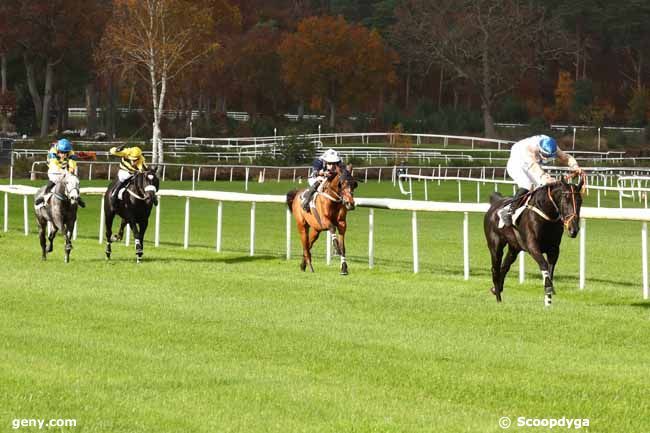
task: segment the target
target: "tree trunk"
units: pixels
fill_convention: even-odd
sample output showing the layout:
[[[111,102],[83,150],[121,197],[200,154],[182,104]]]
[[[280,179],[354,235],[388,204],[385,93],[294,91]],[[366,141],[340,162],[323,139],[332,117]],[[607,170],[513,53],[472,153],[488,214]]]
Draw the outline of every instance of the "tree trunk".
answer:
[[[444,74],[444,69],[441,65],[440,72],[439,86],[438,103],[438,110],[440,111],[442,107],[442,96],[443,92]]]
[[[329,125],[332,130],[334,130],[335,124],[336,109],[334,101],[330,99],[327,99],[330,109],[330,114]]]
[[[1,89],[1,94],[3,95],[7,93],[7,62],[6,55],[7,54],[3,53],[0,56],[0,61]]]
[[[87,136],[91,136],[93,134],[97,131],[97,118],[96,114],[97,102],[97,98],[94,83],[90,81],[85,87],[86,104],[87,122],[86,128],[87,132]]]
[[[28,87],[31,96],[35,111],[37,123],[40,123],[42,118],[42,103],[39,91],[38,92],[37,85],[34,70],[34,66],[31,60],[25,53],[24,55],[24,59],[26,70],[26,75]]]
[[[482,106],[484,125],[485,137],[488,138],[496,138],[496,134],[494,122],[492,115],[490,106],[486,103],[483,103]]]
[[[104,114],[105,116],[105,126],[109,139],[114,139],[116,135],[116,87],[114,83],[114,77],[110,73],[108,82],[107,107]]]
[[[54,70],[54,64],[48,60],[46,64],[46,70],[45,87],[44,92],[42,113],[41,124],[40,136],[45,138],[48,134],[49,126],[49,112],[51,103],[52,95],[52,90]]]
[[[410,60],[407,64],[407,70],[405,86],[405,110],[409,109],[410,102],[410,98],[411,76],[411,62]]]
[[[304,115],[304,102],[301,98],[298,108],[298,121],[302,122]]]

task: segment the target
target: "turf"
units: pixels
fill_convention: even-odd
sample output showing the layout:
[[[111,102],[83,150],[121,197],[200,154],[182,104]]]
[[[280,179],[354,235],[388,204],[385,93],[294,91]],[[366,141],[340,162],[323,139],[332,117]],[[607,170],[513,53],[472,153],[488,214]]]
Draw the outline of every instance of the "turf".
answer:
[[[10,197],[10,232],[0,234],[0,306],[0,431],[10,431],[13,418],[72,418],[78,426],[54,431],[91,432],[498,432],[500,416],[539,418],[590,418],[590,432],[647,432],[647,367],[650,362],[649,303],[641,301],[640,222],[588,221],[587,289],[578,291],[578,241],[565,237],[556,277],[557,295],[552,309],[543,308],[541,279],[530,258],[526,262],[526,283],[519,285],[514,267],[500,306],[486,290],[492,285],[480,214],[470,216],[471,279],[462,279],[462,217],[457,214],[418,214],[420,274],[412,274],[409,212],[375,210],[375,269],[367,269],[368,209],[358,209],[350,214],[347,242],[350,276],[339,277],[336,265],[325,265],[323,239],[315,245],[315,274],[299,272],[300,247],[294,229],[291,261],[285,258],[285,211],[281,205],[257,204],[256,256],[248,257],[250,205],[224,203],[223,253],[215,253],[216,204],[205,200],[192,200],[190,249],[182,249],[184,200],[165,197],[161,203],[161,247],[152,247],[153,230],[147,235],[144,264],[135,265],[133,246],[115,245],[113,261],[107,262],[97,241],[99,199],[88,196],[88,208],[80,211],[79,232],[70,264],[64,264],[61,239],[47,261],[42,263],[32,215],[29,236],[22,235],[22,199]],[[357,196],[400,197],[399,192],[388,183],[361,185]],[[430,199],[457,200],[457,185],[430,186]],[[285,193],[292,184],[250,183],[250,192]],[[199,188],[243,191],[243,183],[201,183]],[[475,187],[468,187],[467,201],[475,200]],[[416,184],[416,198],[423,198],[422,184]],[[191,187],[170,182],[165,188]],[[543,430],[512,427],[509,431]]]

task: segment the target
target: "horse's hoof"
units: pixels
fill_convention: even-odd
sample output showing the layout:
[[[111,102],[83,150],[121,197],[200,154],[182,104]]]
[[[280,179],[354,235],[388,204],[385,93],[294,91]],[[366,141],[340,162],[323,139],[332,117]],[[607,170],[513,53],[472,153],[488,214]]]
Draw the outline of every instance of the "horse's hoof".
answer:
[[[305,263],[301,263],[300,266],[301,271],[305,272],[306,268],[306,264]]]
[[[51,246],[47,248],[47,253],[49,253],[53,252],[53,246]]]
[[[496,291],[495,287],[492,287],[490,290],[491,293],[496,296]]]
[[[41,258],[42,261],[46,261],[47,259],[47,258],[44,254]]]
[[[349,275],[348,274],[348,271],[347,270],[343,271],[344,270],[340,271],[340,275],[345,276]]]
[[[117,235],[113,235],[112,237],[111,235],[111,242],[118,242],[122,240],[122,237],[118,237]]]
[[[551,296],[548,295],[544,297],[544,306],[546,307],[550,307],[552,304],[552,300]]]

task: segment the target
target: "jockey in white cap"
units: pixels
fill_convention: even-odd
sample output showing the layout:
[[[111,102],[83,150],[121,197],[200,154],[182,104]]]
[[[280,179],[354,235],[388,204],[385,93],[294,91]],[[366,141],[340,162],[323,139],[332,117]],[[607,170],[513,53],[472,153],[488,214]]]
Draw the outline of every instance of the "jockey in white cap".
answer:
[[[323,181],[325,180],[335,172],[337,166],[341,164],[341,159],[338,153],[333,149],[328,149],[318,158],[313,162],[311,171],[308,180],[310,187],[308,191],[305,195],[302,204],[303,209],[307,212],[309,212],[309,202]]]

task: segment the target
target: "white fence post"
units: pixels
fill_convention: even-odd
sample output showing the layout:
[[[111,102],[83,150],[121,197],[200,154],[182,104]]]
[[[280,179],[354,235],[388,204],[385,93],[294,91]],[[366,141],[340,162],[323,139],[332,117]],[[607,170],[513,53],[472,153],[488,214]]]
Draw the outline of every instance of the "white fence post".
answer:
[[[463,233],[463,246],[464,268],[464,280],[469,280],[469,219],[468,212],[464,212]]]
[[[526,252],[522,251],[519,254],[519,283],[523,285],[525,278],[525,253]]]
[[[586,218],[581,218],[580,238],[580,242],[579,247],[580,247],[579,256],[579,264],[580,268],[579,277],[579,289],[585,289],[585,276],[586,268],[585,270],[586,252]]]
[[[326,237],[326,265],[330,266],[331,262],[331,252],[332,238],[331,233],[328,229]]]
[[[158,203],[156,207],[155,216],[154,240],[154,245],[155,247],[159,247],[160,241],[160,216],[161,198],[162,197],[158,196]]]
[[[648,259],[647,236],[647,222],[644,221],[642,225],[642,263],[643,285],[643,299],[648,299],[649,295],[648,280]]]
[[[72,240],[76,240],[77,239],[78,229],[78,220],[75,220],[75,222],[73,230]]]
[[[8,193],[5,192],[4,197],[4,219],[3,223],[4,227],[3,229],[5,233],[6,232],[8,231]]]
[[[131,225],[127,224],[125,229],[126,231],[125,242],[125,246],[129,246],[130,242],[131,231],[130,226]]]
[[[255,213],[256,203],[252,202],[251,206],[250,217],[251,218],[250,225],[250,256],[254,256],[255,236]]]
[[[374,265],[374,209],[370,207],[369,212],[369,229],[368,252],[368,256],[369,268],[372,269]]]
[[[190,198],[188,197],[186,198],[185,209],[184,232],[184,249],[188,249],[189,245],[189,239],[190,217]]]
[[[413,258],[413,269],[414,273],[418,273],[419,271],[418,244],[417,221],[416,211],[412,211],[412,236]]]
[[[216,246],[216,252],[221,252],[222,245],[222,220],[223,206],[223,202],[219,201],[217,209],[217,223]]]
[[[291,220],[292,214],[290,210],[286,208],[286,257],[288,261],[291,257]]]
[[[24,195],[23,205],[24,209],[24,233],[26,237],[29,233],[28,211],[28,196]]]
[[[98,237],[99,241],[99,245],[103,243],[103,238],[105,226],[105,220],[104,209],[105,199],[103,193],[102,195],[100,207],[100,218],[99,233]]]

